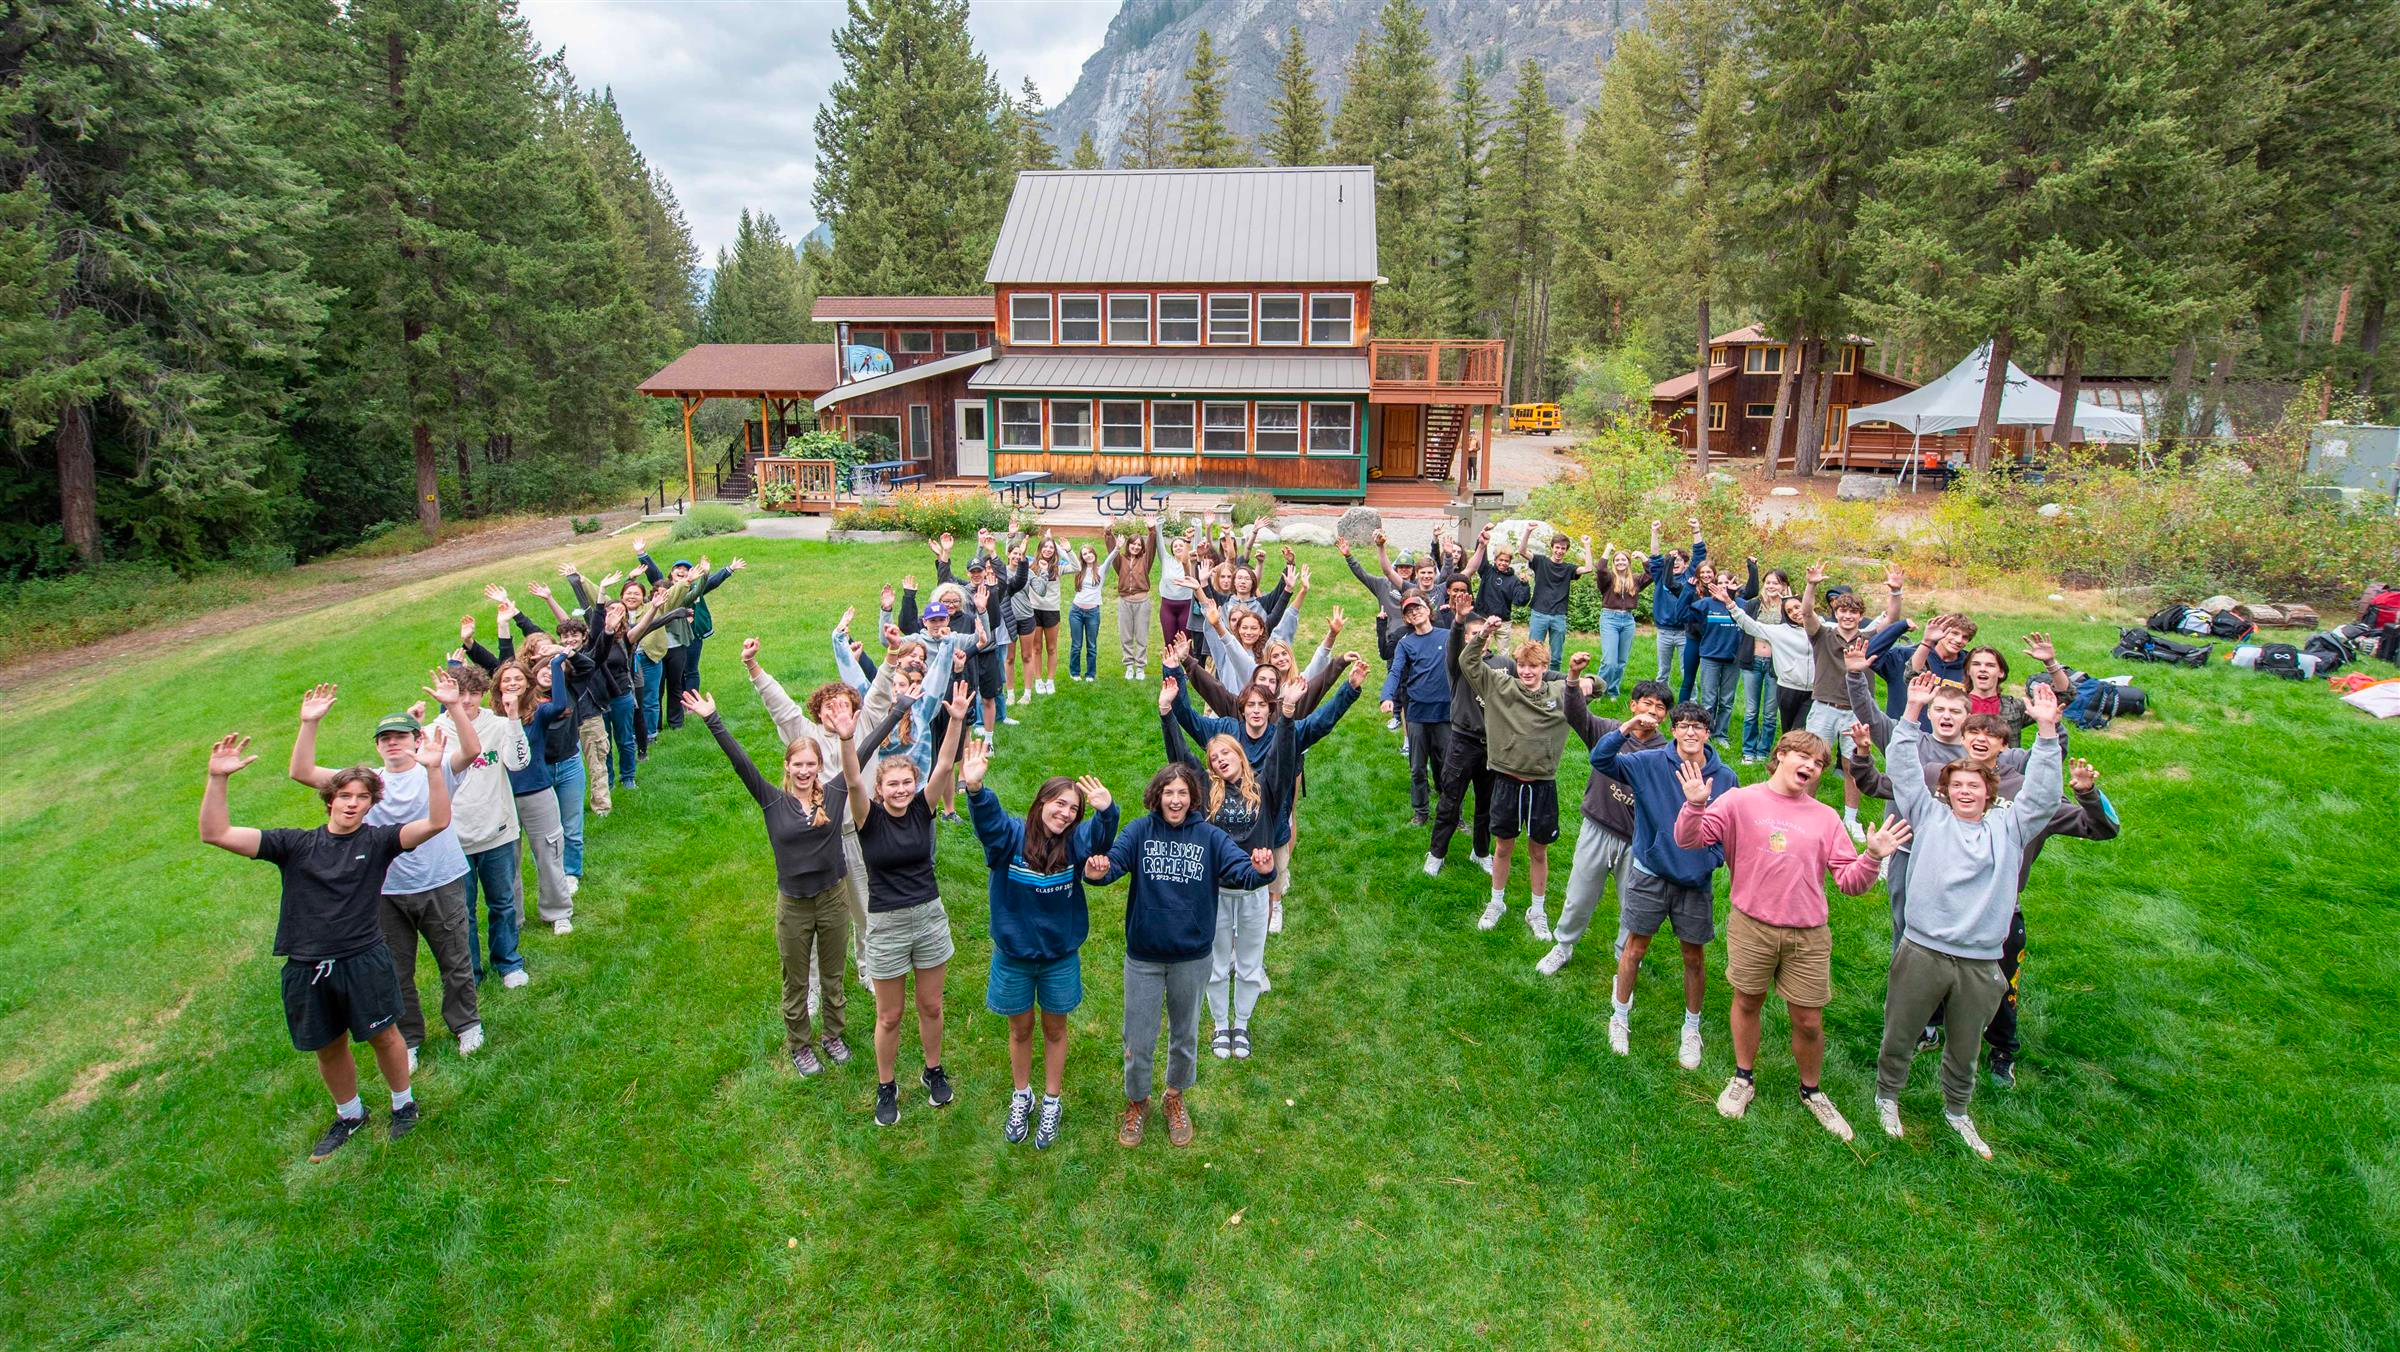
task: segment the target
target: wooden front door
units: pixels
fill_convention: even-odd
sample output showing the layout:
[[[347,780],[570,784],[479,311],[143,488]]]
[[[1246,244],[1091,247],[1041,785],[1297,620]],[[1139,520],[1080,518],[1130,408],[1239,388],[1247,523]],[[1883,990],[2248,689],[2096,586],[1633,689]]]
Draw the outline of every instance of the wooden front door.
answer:
[[[1377,465],[1380,477],[1386,480],[1407,480],[1419,477],[1422,419],[1422,408],[1416,405],[1390,404],[1383,407]]]

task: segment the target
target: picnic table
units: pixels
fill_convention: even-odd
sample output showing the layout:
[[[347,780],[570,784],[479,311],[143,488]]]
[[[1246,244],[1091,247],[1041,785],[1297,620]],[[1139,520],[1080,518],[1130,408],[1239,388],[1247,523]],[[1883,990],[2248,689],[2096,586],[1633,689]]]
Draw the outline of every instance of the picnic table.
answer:
[[[855,466],[854,470],[862,490],[871,487],[888,489],[910,462],[900,459],[862,462]]]
[[[1103,516],[1134,515],[1142,510],[1142,493],[1155,477],[1148,475],[1124,475],[1110,479],[1104,489],[1094,495],[1097,508]],[[1163,504],[1164,494],[1156,495]]]
[[[1055,490],[1045,494],[1039,486],[1053,477],[1049,471],[1021,471],[993,479],[990,485],[995,494],[1019,505],[1034,502],[1044,506],[1056,506],[1059,493]]]

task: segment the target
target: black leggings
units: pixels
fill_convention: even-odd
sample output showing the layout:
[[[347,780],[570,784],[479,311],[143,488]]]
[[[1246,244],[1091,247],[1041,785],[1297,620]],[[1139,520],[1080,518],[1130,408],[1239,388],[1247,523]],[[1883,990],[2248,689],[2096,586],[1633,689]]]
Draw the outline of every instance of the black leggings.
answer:
[[[680,696],[685,690],[694,688],[691,681],[691,648],[679,645],[668,648],[663,664],[661,713],[664,727],[682,727],[684,711]]]
[[[1775,690],[1781,730],[1786,733],[1806,730],[1809,709],[1813,701],[1813,691],[1808,689],[1795,689],[1778,685]],[[1834,754],[1839,754],[1837,747]]]
[[[1439,794],[1429,842],[1431,855],[1446,858],[1451,840],[1461,823],[1464,795],[1471,790],[1476,794],[1472,820],[1474,854],[1488,857],[1492,851],[1491,813],[1494,778],[1488,767],[1486,742],[1482,735],[1461,732],[1453,725],[1439,775]]]

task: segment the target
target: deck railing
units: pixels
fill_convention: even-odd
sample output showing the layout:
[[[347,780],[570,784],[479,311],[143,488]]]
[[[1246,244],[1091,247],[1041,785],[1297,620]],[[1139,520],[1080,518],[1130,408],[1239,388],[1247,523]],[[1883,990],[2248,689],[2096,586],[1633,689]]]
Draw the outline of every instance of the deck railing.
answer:
[[[762,503],[780,495],[782,485],[789,485],[791,495],[784,509],[796,511],[809,510],[816,504],[823,504],[822,510],[831,511],[839,505],[837,462],[833,460],[770,456],[757,459],[757,489]]]
[[[1374,340],[1369,345],[1371,399],[1381,402],[1414,402],[1499,403],[1503,398],[1505,343],[1501,340]]]

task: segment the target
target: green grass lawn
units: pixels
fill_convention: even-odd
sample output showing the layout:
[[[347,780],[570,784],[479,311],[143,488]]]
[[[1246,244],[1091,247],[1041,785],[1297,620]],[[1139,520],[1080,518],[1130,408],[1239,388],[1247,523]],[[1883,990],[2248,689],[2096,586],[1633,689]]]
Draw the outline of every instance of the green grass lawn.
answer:
[[[341,682],[320,759],[367,752],[373,718],[410,700],[488,575],[477,572],[167,652],[25,697],[0,716],[10,754],[0,778],[0,1244],[0,1346],[1123,1346],[1147,1339],[1212,1346],[2392,1346],[2400,1342],[2400,1098],[2394,1073],[2393,771],[2400,740],[2323,692],[2227,670],[2140,670],[2156,714],[2078,741],[2126,821],[2116,844],[2054,843],[2029,888],[2021,1085],[1976,1101],[1996,1162],[1978,1163],[1941,1127],[1930,1059],[1903,1100],[1913,1136],[1887,1143],[1870,1106],[1889,930],[1884,896],[1838,897],[1826,1085],[1862,1134],[1845,1147],[1803,1113],[1773,1003],[1750,1120],[1722,1122],[1711,1103],[1730,1068],[1721,944],[1713,947],[1704,1069],[1677,1068],[1672,962],[1649,964],[1627,1060],[1606,1051],[1608,902],[1581,957],[1551,980],[1519,919],[1476,933],[1486,879],[1463,859],[1432,881],[1406,817],[1406,765],[1369,704],[1313,755],[1288,930],[1272,943],[1252,1062],[1201,1061],[1195,1148],[1118,1148],[1121,889],[1097,891],[1058,1148],[1005,1145],[1005,1030],[981,1005],[988,948],[980,855],[966,827],[945,829],[941,870],[959,945],[947,1002],[956,1106],[939,1114],[908,1096],[896,1130],[871,1125],[870,996],[852,987],[853,1066],[801,1083],[781,1060],[770,860],[755,809],[698,726],[670,735],[611,819],[593,821],[575,934],[528,927],[529,988],[484,990],[489,1049],[462,1062],[435,1017],[417,1085],[425,1124],[398,1148],[378,1126],[323,1167],[303,1162],[328,1107],[308,1059],[289,1050],[275,992],[275,872],[196,843],[205,745],[227,729],[253,734],[261,760],[233,782],[237,823],[309,825],[322,810],[279,773],[305,686]],[[796,693],[827,675],[830,620],[904,569],[930,573],[923,549],[745,541],[752,569],[718,595],[707,683],[756,756],[773,738],[736,660],[745,633]],[[1128,801],[1160,760],[1151,690],[1104,677],[1040,701],[1003,740],[992,782],[1014,811],[1044,775],[1095,771]],[[1986,635],[2055,629],[2068,661],[2108,671],[2109,624],[1984,616]],[[1366,648],[1370,608],[1345,581],[1311,601],[1344,603]],[[1559,797],[1577,802],[1586,771],[1571,754]],[[551,554],[509,570],[512,586],[549,573]]]

